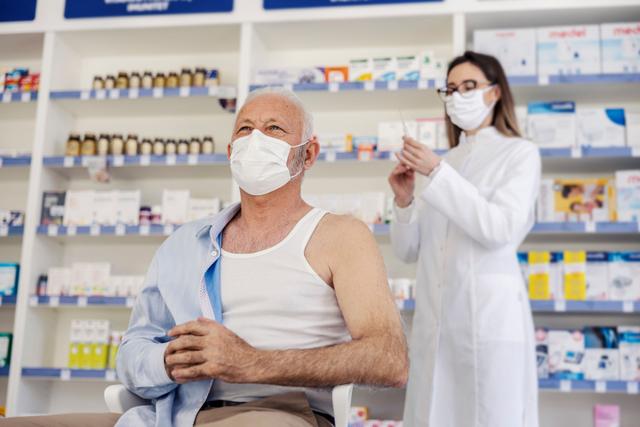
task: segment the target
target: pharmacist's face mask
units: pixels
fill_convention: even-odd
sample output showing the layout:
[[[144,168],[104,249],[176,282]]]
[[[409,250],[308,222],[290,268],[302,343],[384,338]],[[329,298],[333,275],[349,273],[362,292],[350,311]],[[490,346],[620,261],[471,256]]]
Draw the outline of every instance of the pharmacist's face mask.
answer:
[[[462,129],[466,131],[474,130],[480,127],[483,122],[492,111],[496,101],[487,106],[484,100],[484,94],[493,88],[492,85],[482,89],[475,89],[462,95],[457,91],[446,98],[446,111],[453,123]]]
[[[232,175],[239,187],[247,193],[256,196],[268,194],[282,187],[302,172],[303,166],[295,175],[291,176],[287,163],[290,151],[292,149],[304,146],[308,141],[298,145],[292,146],[286,142],[276,138],[267,136],[255,128],[251,134],[237,139],[233,141],[230,159],[230,164]]]

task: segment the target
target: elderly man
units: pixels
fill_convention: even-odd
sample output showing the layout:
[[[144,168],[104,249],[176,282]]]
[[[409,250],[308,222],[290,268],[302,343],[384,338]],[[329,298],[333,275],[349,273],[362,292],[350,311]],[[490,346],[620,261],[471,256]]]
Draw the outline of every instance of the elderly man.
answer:
[[[408,359],[400,318],[388,289],[384,265],[375,241],[366,225],[351,217],[330,214],[305,203],[300,194],[304,172],[312,167],[319,153],[319,145],[312,133],[312,118],[292,91],[268,89],[251,93],[237,116],[229,151],[232,175],[241,189],[241,203],[229,207],[216,216],[182,226],[158,250],[149,269],[144,289],[138,298],[118,356],[118,376],[130,391],[154,403],[128,410],[117,422],[117,426],[329,426],[332,418],[331,386],[349,383],[401,387],[407,382]],[[90,425],[113,425],[117,416],[94,415]]]

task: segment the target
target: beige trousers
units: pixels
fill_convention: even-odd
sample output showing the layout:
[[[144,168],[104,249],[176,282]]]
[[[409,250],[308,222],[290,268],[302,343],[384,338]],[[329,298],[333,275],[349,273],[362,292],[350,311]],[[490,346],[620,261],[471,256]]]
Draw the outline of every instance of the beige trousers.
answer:
[[[284,394],[234,406],[201,410],[197,416],[194,425],[200,427],[243,427],[247,426],[264,427],[328,427],[332,426],[327,420],[314,414],[304,393],[299,392]],[[119,414],[107,413],[100,414],[69,414],[42,416],[19,417],[0,419],[0,426],[31,427],[113,427],[119,418]]]

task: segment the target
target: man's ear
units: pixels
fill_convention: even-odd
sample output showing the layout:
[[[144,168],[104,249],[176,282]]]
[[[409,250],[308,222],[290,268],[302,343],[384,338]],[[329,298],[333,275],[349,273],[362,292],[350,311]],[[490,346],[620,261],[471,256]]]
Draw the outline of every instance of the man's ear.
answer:
[[[304,163],[305,169],[309,169],[315,162],[320,152],[320,147],[317,135],[313,135],[307,144],[305,158]]]
[[[227,146],[227,154],[229,159],[230,159],[231,149],[231,144],[230,142]]]

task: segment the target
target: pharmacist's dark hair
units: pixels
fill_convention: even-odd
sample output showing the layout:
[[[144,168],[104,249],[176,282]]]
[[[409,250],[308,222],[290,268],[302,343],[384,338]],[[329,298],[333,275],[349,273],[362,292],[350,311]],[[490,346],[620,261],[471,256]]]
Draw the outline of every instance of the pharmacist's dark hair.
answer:
[[[510,137],[520,137],[521,134],[518,126],[514,100],[510,89],[506,75],[500,63],[495,57],[467,50],[464,54],[455,58],[449,63],[447,71],[447,77],[452,69],[457,66],[465,63],[469,63],[476,66],[482,71],[489,82],[499,87],[500,93],[500,98],[494,106],[492,124],[501,134]],[[450,148],[453,148],[459,144],[459,140],[462,129],[451,122],[450,118],[445,113],[445,117],[447,128],[447,134]]]

